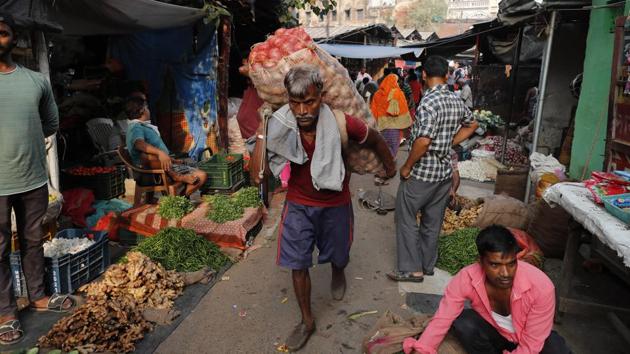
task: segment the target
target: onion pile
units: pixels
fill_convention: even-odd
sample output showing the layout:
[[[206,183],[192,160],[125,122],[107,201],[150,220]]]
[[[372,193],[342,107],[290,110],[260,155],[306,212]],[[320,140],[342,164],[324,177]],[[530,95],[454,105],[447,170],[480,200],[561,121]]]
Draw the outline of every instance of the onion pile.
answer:
[[[314,42],[309,35],[301,28],[291,28],[293,29],[280,28],[271,36],[265,42],[255,45],[252,49],[249,59],[249,64],[252,70],[256,71],[262,68],[272,68],[276,66],[281,59],[306,47]]]
[[[334,110],[339,110],[347,114],[364,120],[369,126],[374,126],[374,120],[366,103],[357,90],[346,69],[333,57],[316,45],[303,28],[283,29],[279,29],[263,43],[256,44],[252,49],[247,64],[239,69],[241,73],[248,75],[252,81],[261,99],[275,109],[288,103],[288,97],[284,84],[285,75],[293,67],[298,65],[309,64],[319,68],[324,83],[322,101],[328,105]],[[361,174],[368,173],[375,173],[382,170],[382,163],[373,151],[350,142],[345,154],[351,171]]]

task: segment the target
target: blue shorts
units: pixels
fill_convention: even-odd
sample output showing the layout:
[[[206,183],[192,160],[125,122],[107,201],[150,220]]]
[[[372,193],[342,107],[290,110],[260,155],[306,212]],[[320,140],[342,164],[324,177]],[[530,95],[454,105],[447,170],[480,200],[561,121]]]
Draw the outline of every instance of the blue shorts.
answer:
[[[307,206],[287,201],[284,207],[279,232],[277,258],[277,264],[284,267],[295,270],[306,269],[313,265],[312,254],[315,246],[319,249],[318,263],[321,264],[330,262],[337,267],[342,268],[348,264],[350,250],[353,239],[353,225],[354,217],[351,203],[337,207],[319,207]]]

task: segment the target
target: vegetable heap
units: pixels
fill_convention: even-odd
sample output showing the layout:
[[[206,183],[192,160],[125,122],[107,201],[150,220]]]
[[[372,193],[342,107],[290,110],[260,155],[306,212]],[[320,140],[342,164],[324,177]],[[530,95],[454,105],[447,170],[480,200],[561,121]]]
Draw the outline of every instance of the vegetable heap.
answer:
[[[127,263],[113,265],[105,273],[101,281],[85,285],[79,290],[86,293],[86,302],[70,315],[59,320],[46,335],[39,339],[39,345],[43,347],[60,348],[66,351],[77,349],[81,352],[106,352],[123,353],[135,351],[135,342],[143,338],[145,332],[153,327],[143,316],[143,310],[148,308],[159,309],[172,309],[175,300],[183,291],[184,281],[182,276],[172,271],[167,271],[160,265],[139,252],[129,252]]]
[[[195,209],[191,201],[182,196],[165,196],[159,199],[158,214],[162,217],[168,219],[180,219]]]
[[[505,125],[505,124],[501,117],[495,114],[490,111],[484,110],[479,111],[478,109],[473,112],[474,119],[479,123],[479,127],[485,131],[489,128],[501,127]]]
[[[249,187],[241,190],[229,197],[224,195],[214,195],[205,197],[205,201],[211,205],[208,214],[208,219],[214,222],[221,224],[226,222],[240,219],[243,215],[246,208],[255,208],[261,206],[262,204],[256,187]]]
[[[478,228],[464,228],[445,236],[440,236],[438,240],[438,260],[436,266],[439,268],[447,271],[453,275],[463,268],[473,263],[477,260],[478,256],[475,240],[480,231]]]
[[[154,261],[158,262],[168,270],[175,270],[179,272],[192,272],[197,271],[207,266],[214,270],[219,270],[227,262],[227,258],[216,245],[202,237],[198,236],[193,230],[187,229],[170,227],[160,231],[153,237],[143,240],[134,250],[142,253],[150,258]]]

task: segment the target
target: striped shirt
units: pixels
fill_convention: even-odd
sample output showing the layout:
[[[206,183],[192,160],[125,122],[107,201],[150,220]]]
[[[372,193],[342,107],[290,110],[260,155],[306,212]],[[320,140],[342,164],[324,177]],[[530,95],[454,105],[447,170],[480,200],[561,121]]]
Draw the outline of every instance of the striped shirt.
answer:
[[[415,140],[422,137],[431,138],[431,143],[426,153],[413,167],[411,175],[415,179],[431,183],[440,182],[452,177],[452,165],[450,151],[453,139],[460,126],[469,124],[473,122],[473,115],[460,98],[448,89],[447,85],[438,85],[428,90],[423,97],[417,112],[417,117],[411,131],[410,145],[412,146]]]

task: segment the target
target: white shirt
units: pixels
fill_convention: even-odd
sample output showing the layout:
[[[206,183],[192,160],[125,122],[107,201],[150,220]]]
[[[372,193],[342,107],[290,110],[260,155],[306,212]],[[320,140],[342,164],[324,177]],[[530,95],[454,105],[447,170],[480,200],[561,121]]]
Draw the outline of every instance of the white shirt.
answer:
[[[363,74],[362,73],[358,73],[357,78],[357,82],[362,82],[365,77],[369,78],[370,82],[372,79],[372,78],[367,72]]]
[[[515,331],[513,325],[511,314],[507,316],[503,316],[493,311],[492,310],[491,314],[498,326],[504,329],[510,333],[515,333]]]

